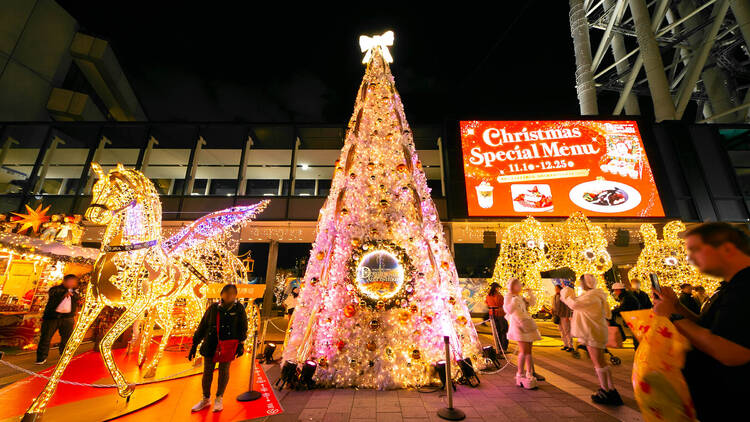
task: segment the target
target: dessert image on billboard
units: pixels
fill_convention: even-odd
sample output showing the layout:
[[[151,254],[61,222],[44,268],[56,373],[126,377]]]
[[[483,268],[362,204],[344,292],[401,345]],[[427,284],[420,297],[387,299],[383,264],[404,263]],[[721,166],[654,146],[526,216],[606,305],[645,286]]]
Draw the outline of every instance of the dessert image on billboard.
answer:
[[[480,207],[485,209],[493,207],[493,193],[494,187],[490,185],[488,181],[484,181],[476,186],[477,198],[478,203]]]
[[[552,211],[554,208],[552,200],[552,195],[550,186],[546,184],[511,184],[511,192],[513,203],[513,209],[517,212],[539,212]]]
[[[641,194],[634,188],[621,182],[609,181],[599,177],[597,180],[589,181],[580,184],[571,189],[570,194],[570,199],[573,203],[582,208],[591,211],[606,213],[618,213],[632,209],[639,205],[641,201]]]

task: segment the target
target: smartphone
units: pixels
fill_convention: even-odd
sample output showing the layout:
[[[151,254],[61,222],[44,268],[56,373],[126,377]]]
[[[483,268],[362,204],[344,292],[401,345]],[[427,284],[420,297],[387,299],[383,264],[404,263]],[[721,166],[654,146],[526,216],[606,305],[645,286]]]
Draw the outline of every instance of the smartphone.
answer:
[[[657,295],[661,294],[661,288],[659,283],[657,274],[653,273],[652,272],[649,276],[651,283],[652,291]]]

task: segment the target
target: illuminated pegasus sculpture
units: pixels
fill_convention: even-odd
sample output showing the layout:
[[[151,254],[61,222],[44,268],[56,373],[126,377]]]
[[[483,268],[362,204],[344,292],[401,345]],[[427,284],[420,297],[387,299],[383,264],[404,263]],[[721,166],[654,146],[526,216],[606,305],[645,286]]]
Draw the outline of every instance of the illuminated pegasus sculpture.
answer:
[[[81,342],[86,331],[105,306],[123,307],[124,312],[100,341],[100,350],[103,360],[116,384],[119,396],[128,397],[134,392],[134,385],[129,384],[114,362],[111,347],[115,340],[137,319],[156,304],[170,302],[162,298],[175,298],[193,278],[186,276],[185,266],[195,267],[203,256],[202,250],[216,247],[218,239],[228,239],[232,232],[237,230],[267,206],[268,200],[249,206],[241,206],[212,213],[197,220],[168,240],[161,239],[161,205],[158,194],[152,182],[140,172],[120,165],[106,174],[98,164],[92,162],[92,169],[99,179],[93,187],[93,201],[84,214],[89,221],[107,226],[101,242],[102,246],[86,291],[85,301],[72,334],[47,384],[28,409],[23,420],[32,421],[41,416],[63,373]]]
[[[172,335],[191,335],[198,326],[206,306],[207,299],[205,293],[206,285],[211,282],[222,282],[246,279],[245,268],[241,260],[225,247],[226,241],[222,235],[205,241],[201,248],[191,248],[184,252],[175,263],[179,266],[179,272],[185,280],[174,294],[161,296],[157,298],[149,309],[141,332],[138,361],[140,367],[145,363],[149,345],[153,337],[153,328],[157,324],[163,331],[158,349],[146,367],[144,378],[153,378],[164,351]],[[176,301],[181,299],[185,301],[185,312],[178,321],[174,314]],[[193,225],[200,224],[201,219],[186,228],[189,233]]]
[[[658,239],[657,231],[652,224],[642,224],[640,230],[644,245],[635,265],[628,273],[629,280],[637,280],[641,282],[642,290],[650,294],[651,290],[649,274],[653,273],[657,274],[661,286],[670,286],[678,291],[681,283],[688,283],[694,286],[704,286],[708,295],[712,295],[719,285],[720,280],[703,274],[688,261],[685,242],[678,234],[686,230],[684,223],[678,220],[667,222],[663,230],[663,239]]]

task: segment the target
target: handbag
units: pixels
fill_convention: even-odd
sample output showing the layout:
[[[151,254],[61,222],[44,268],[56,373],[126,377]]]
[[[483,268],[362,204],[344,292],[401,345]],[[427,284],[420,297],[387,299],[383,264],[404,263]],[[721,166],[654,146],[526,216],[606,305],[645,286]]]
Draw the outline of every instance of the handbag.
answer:
[[[237,339],[221,340],[219,335],[220,321],[220,312],[217,308],[216,322],[217,336],[218,344],[213,359],[214,362],[229,362],[234,360],[239,342]]]

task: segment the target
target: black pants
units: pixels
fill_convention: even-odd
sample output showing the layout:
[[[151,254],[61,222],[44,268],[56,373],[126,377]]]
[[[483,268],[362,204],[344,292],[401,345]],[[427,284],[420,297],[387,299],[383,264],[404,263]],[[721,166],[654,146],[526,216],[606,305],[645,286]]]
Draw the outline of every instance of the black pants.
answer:
[[[211,394],[211,386],[213,378],[213,373],[215,368],[215,364],[213,360],[213,356],[209,357],[204,357],[204,370],[202,380],[203,398],[209,398]],[[229,380],[229,370],[231,362],[222,362],[218,363],[218,383],[216,396],[223,396],[225,390]]]
[[[499,316],[494,316],[493,319],[494,319],[496,328],[497,328],[500,345],[503,350],[507,351],[508,347],[508,343],[507,334],[509,326],[506,318]]]
[[[48,356],[51,340],[56,330],[59,331],[60,336],[59,351],[61,355],[74,328],[74,318],[68,317],[69,318],[43,319],[40,331],[40,338],[37,350],[37,361],[40,362],[45,360]]]

